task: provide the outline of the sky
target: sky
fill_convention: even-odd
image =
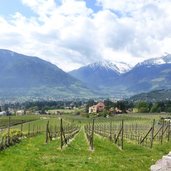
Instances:
[[[107,60],[125,62],[133,65],[146,59],[154,57],[159,57],[167,53],[171,53],[171,0],[0,0],[0,49],[7,49],[27,55],[37,56],[55,64],[65,71],[69,71],[100,60]]]

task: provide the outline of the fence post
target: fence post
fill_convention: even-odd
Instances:
[[[150,148],[154,147],[153,146],[154,134],[154,130],[155,120],[154,118],[153,123],[151,133],[151,141]]]
[[[38,130],[38,124],[36,128],[37,129],[36,133],[37,135],[39,131]]]
[[[33,131],[32,135],[34,136],[35,126],[34,124],[33,126]]]
[[[122,119],[122,127],[121,140],[121,147],[123,150],[124,137],[123,139],[124,135],[124,121]]]
[[[63,144],[63,139],[62,134],[63,136],[63,131],[62,118],[60,120],[60,136],[61,148],[62,150]]]
[[[112,139],[112,122],[110,122],[110,135],[109,138],[111,142]]]
[[[161,145],[163,143],[163,139],[164,129],[164,118],[162,121],[162,130],[161,141]]]
[[[91,132],[90,123],[90,121],[88,126],[89,136]]]
[[[49,135],[48,130],[49,132],[49,120],[48,120],[46,128],[46,143],[48,143]]]
[[[10,125],[11,117],[9,115],[8,124],[8,135],[7,144],[10,145]]]
[[[22,119],[21,126],[21,131],[20,129],[21,133],[21,138],[23,135],[23,121]]]
[[[30,136],[30,122],[28,125],[28,136]]]
[[[170,141],[170,121],[169,119],[168,126],[168,141]]]
[[[95,149],[94,148],[94,120],[93,118],[92,128],[91,141],[91,150]]]

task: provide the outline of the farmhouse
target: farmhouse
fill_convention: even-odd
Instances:
[[[105,106],[103,102],[99,102],[99,103],[90,107],[89,108],[89,113],[96,113],[100,112],[104,110]]]

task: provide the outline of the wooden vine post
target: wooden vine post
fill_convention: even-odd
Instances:
[[[36,132],[38,135],[39,131],[39,128],[37,124],[37,128],[36,126],[37,130]]]
[[[47,122],[46,131],[46,143],[48,143],[49,137],[49,121]]]
[[[33,134],[34,136],[35,129],[35,125],[33,125]]]
[[[162,121],[162,126],[161,139],[161,144],[163,144],[163,140],[164,128],[164,118]]]
[[[123,149],[124,139],[124,122],[123,119],[120,127],[120,129],[117,135],[114,135],[114,143],[117,144],[117,142],[119,147],[119,137],[121,140],[121,149]]]
[[[30,136],[30,122],[28,125],[28,136]]]
[[[153,120],[153,122],[151,132],[151,139],[150,148],[154,147],[153,146],[154,134],[154,130],[155,120]]]
[[[21,133],[21,138],[23,134],[23,121],[22,119],[21,126],[21,131],[20,129]]]
[[[121,149],[123,149],[124,139],[124,121],[122,119],[122,126],[121,139]]]
[[[9,115],[8,124],[8,133],[7,144],[10,145],[10,125],[11,117]]]
[[[110,133],[109,138],[111,142],[112,139],[112,122],[110,122]]]
[[[91,150],[95,149],[94,148],[94,118],[93,120],[92,127],[91,140]]]
[[[63,127],[62,123],[63,125],[62,121],[62,117],[60,120],[60,138],[61,146],[60,144],[62,150],[63,144]]]
[[[170,140],[170,121],[169,119],[168,126],[168,143]]]

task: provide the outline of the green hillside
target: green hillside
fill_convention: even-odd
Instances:
[[[131,97],[130,100],[137,101],[154,101],[152,102],[158,101],[162,101],[171,100],[171,89],[167,89],[169,90],[159,90],[153,91],[146,93],[137,94],[137,95]]]
[[[0,50],[0,98],[30,98],[28,99],[37,98],[55,98],[72,97],[87,96],[91,96],[92,92],[82,84],[82,83],[60,69],[56,66],[46,61],[40,59],[36,57],[27,56],[10,51],[6,50]]]

